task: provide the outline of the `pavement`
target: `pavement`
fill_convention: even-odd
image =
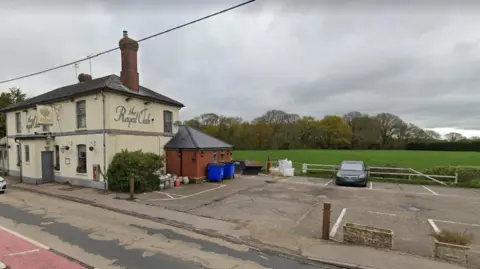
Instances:
[[[24,237],[13,231],[0,226],[0,268],[4,265],[9,266],[10,269],[42,269],[46,268],[53,269],[84,269],[87,268],[83,266],[51,251],[50,248],[42,244]]]
[[[464,197],[461,203],[471,215],[477,209],[471,206],[477,202],[474,191],[470,196],[460,193],[446,193],[451,190],[436,189],[438,196],[420,186],[426,192],[416,193],[409,190],[401,192],[389,188],[397,187],[395,183],[390,187],[374,183],[374,187],[363,189],[345,189],[330,185],[329,181],[323,181],[300,178],[296,180],[275,180],[278,184],[265,183],[265,178],[240,178],[218,185],[202,184],[167,190],[163,192],[138,195],[136,202],[126,201],[123,195],[107,194],[91,189],[76,188],[55,184],[46,184],[34,186],[22,184],[12,184],[13,188],[34,192],[81,203],[195,232],[213,238],[218,238],[236,244],[246,245],[253,249],[277,255],[287,255],[291,258],[295,258],[332,264],[345,268],[416,268],[464,268],[460,266],[443,262],[425,257],[431,255],[430,251],[423,257],[395,251],[391,251],[348,245],[328,241],[318,240],[321,227],[321,206],[325,200],[332,202],[332,227],[341,226],[342,220],[336,225],[343,209],[347,208],[342,218],[361,221],[367,211],[371,211],[372,217],[391,212],[388,217],[379,218],[380,223],[387,223],[386,219],[394,217],[397,221],[388,221],[388,225],[394,224],[403,218],[405,213],[420,216],[419,221],[423,226],[420,214],[426,214],[425,225],[425,233],[429,228],[426,220],[430,218],[432,210],[417,211],[418,208],[429,209],[421,205],[440,202],[437,210],[441,210],[442,205],[448,205],[449,211],[442,211],[445,215],[456,208],[457,196]],[[414,241],[408,242],[416,236],[414,231],[418,226],[407,227],[403,235],[408,236],[404,247],[415,246]],[[400,205],[405,206],[404,211],[388,211],[389,207],[397,209]],[[333,240],[341,236],[341,228],[333,234]],[[387,211],[382,212],[374,209],[383,205]],[[370,202],[375,208],[364,209]],[[371,191],[381,187],[385,189],[378,191]],[[465,217],[458,211],[458,217]],[[425,245],[419,249],[428,250]],[[438,197],[445,192],[446,197]]]

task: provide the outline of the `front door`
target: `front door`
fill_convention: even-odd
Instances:
[[[53,182],[54,176],[54,160],[53,151],[42,151],[41,153],[41,157],[42,177],[42,182]]]

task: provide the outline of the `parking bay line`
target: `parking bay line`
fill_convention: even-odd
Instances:
[[[430,225],[434,231],[434,232],[438,234],[439,233],[441,232],[439,228],[437,226],[433,220],[434,219],[428,219],[427,221]]]
[[[445,220],[432,219],[432,221],[444,223],[453,224],[468,226],[476,227],[480,227],[480,224],[476,224],[466,223],[451,221]]]
[[[220,185],[220,186],[210,189],[199,192],[189,195],[181,197],[175,198],[175,197],[171,199],[150,199],[146,201],[159,201],[172,200],[176,200],[183,199],[195,196],[201,194],[218,189],[228,186],[226,185]]]
[[[371,180],[370,183],[369,189],[373,189],[373,182]]]
[[[333,180],[330,180],[323,185],[326,186],[330,184]]]
[[[340,214],[330,232],[330,238],[333,238],[335,235],[341,223],[346,212],[346,209],[348,208],[343,208]]]
[[[422,185],[422,187],[429,191],[430,192],[434,195],[439,196],[439,194],[427,187]]]

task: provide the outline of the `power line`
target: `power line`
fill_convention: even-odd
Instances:
[[[62,68],[77,64],[84,61],[104,55],[117,50],[120,47],[116,47],[99,53],[93,54],[84,58],[78,60],[54,67],[33,73],[25,75],[11,79],[0,81],[0,84],[8,83],[9,82],[26,78],[38,75],[45,73]],[[250,0],[245,2],[211,14],[189,22],[169,29],[141,39],[137,40],[139,43],[146,40],[165,34],[170,32],[190,25],[224,13],[256,1],[257,0]]]

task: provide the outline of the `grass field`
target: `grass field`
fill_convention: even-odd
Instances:
[[[480,152],[450,152],[428,151],[383,150],[279,150],[257,151],[242,151],[238,150],[233,153],[234,160],[256,160],[265,162],[269,154],[271,160],[285,159],[286,157],[296,163],[325,164],[338,164],[344,160],[363,160],[369,166],[377,166],[394,165],[398,167],[405,167],[417,169],[424,169],[447,165],[456,166],[480,166]]]

